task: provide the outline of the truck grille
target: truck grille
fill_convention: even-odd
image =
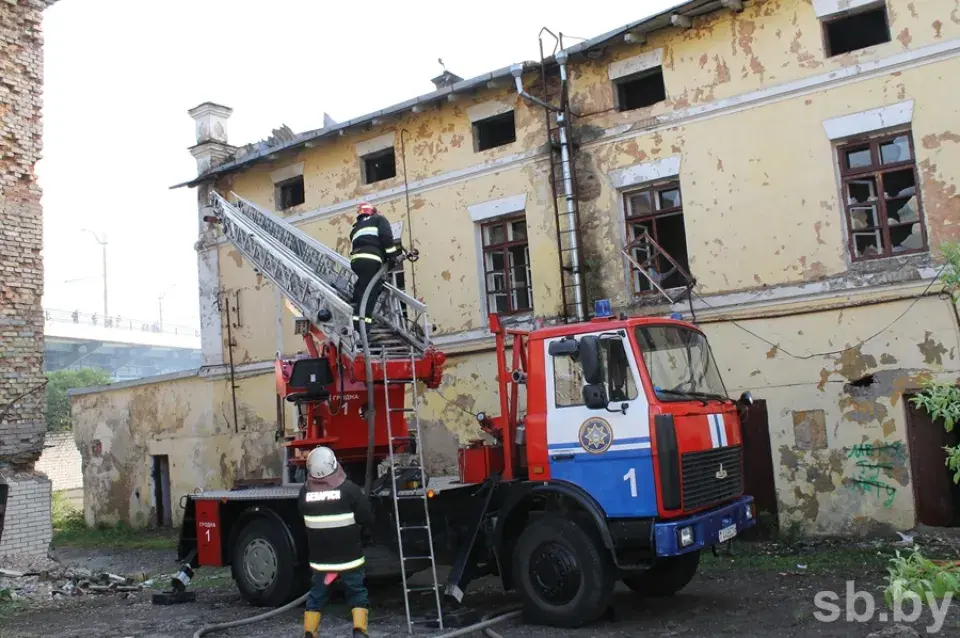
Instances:
[[[741,494],[743,489],[742,468],[742,451],[740,446],[726,447],[683,454],[681,458],[682,474],[682,497],[684,510],[693,510],[735,497]],[[720,472],[721,464],[727,477],[718,480],[716,474]]]

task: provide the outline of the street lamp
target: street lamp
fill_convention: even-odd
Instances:
[[[103,281],[103,314],[105,323],[108,316],[108,298],[107,275],[107,245],[106,234],[104,234],[102,239],[94,231],[83,228],[81,232],[89,232],[102,247],[102,261],[103,267],[102,271]]]
[[[163,328],[162,302],[167,293],[179,285],[179,282],[170,286],[161,293],[158,298],[159,322],[160,331],[162,332]]]

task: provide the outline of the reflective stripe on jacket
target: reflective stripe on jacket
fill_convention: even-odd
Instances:
[[[375,259],[382,263],[387,257],[395,255],[398,251],[389,222],[386,218],[379,215],[360,215],[354,225],[350,233],[351,247],[351,260],[359,258]]]
[[[299,511],[303,517],[308,543],[310,565],[315,570],[328,572],[345,571],[365,564],[361,546],[361,528],[373,529],[373,513],[369,501],[358,486],[347,479],[337,485],[322,484],[313,490],[306,483],[301,489],[298,500]]]

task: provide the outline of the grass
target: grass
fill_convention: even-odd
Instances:
[[[75,507],[59,493],[54,493],[52,502],[53,542],[55,546],[84,548],[165,549],[173,550],[176,546],[176,534],[170,530],[146,529],[134,529],[123,523],[112,525],[102,524],[92,528],[87,526],[82,512]]]

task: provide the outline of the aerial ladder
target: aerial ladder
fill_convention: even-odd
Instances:
[[[307,452],[322,444],[335,449],[342,463],[361,462],[360,450],[365,447],[366,477],[364,488],[367,496],[386,485],[392,498],[408,626],[412,631],[410,593],[432,590],[436,605],[436,620],[442,629],[442,614],[428,504],[428,478],[425,470],[418,410],[421,404],[417,382],[436,389],[441,381],[445,355],[432,347],[426,305],[386,281],[374,310],[372,328],[360,321],[360,333],[354,332],[352,299],[356,278],[347,259],[283,219],[230,192],[229,199],[213,191],[210,202],[213,213],[203,219],[220,229],[227,240],[267,279],[277,287],[299,314],[295,331],[304,337],[308,359],[285,360],[278,355],[276,366],[278,392],[298,407],[298,434],[286,444],[295,452],[289,465],[303,468]],[[350,390],[366,387],[367,401],[359,407],[368,425],[366,437],[361,437],[344,417]],[[433,584],[428,587],[409,587],[409,561],[428,562]],[[426,530],[429,553],[404,551],[411,532]],[[411,520],[410,509],[399,502],[415,498],[422,506]],[[373,471],[376,457],[386,463],[374,487]],[[340,388],[338,403],[323,387],[338,384]],[[382,279],[387,269],[386,264],[377,276]],[[413,262],[416,252],[403,255]],[[407,395],[412,398],[409,408],[405,404]]]

